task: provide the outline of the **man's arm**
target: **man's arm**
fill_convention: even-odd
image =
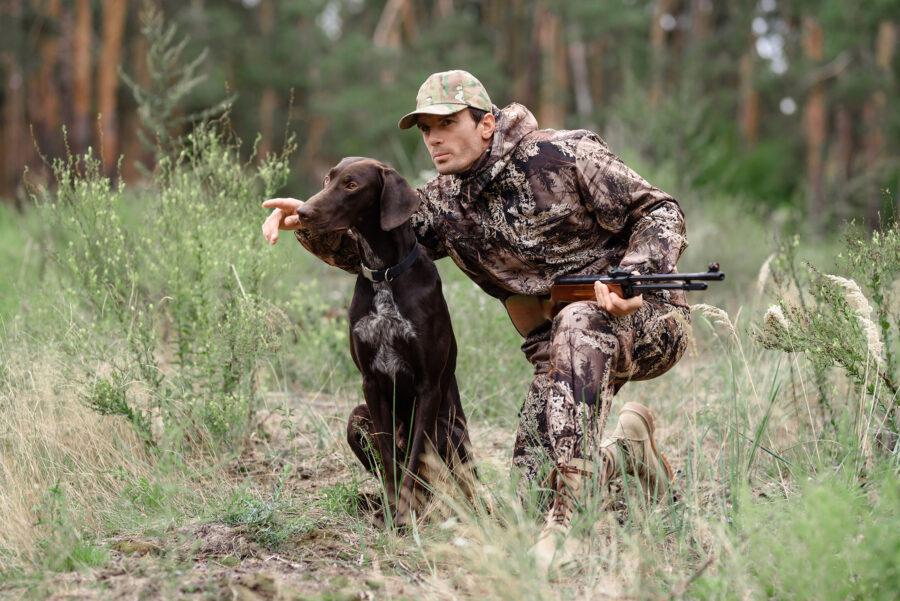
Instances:
[[[576,169],[585,200],[591,204],[599,224],[613,233],[627,233],[628,241],[626,252],[620,264],[624,268],[641,273],[671,273],[686,245],[684,217],[680,207],[674,198],[650,184],[627,166],[596,136],[586,136],[576,148]]]
[[[294,231],[296,239],[309,251],[327,263],[352,273],[359,273],[359,257],[354,239],[348,233],[342,232],[318,233],[306,229],[301,226],[296,212],[303,202],[292,198],[277,198],[264,201],[262,207],[274,209],[262,226],[263,235],[270,244],[276,244],[280,230]]]
[[[439,178],[435,177],[416,191],[421,200],[419,207],[410,220],[419,243],[426,251],[429,258],[434,261],[449,256],[442,240],[438,235],[435,225],[435,220],[440,218],[435,212],[439,202],[440,188]]]
[[[280,230],[294,231],[296,239],[309,251],[327,263],[352,273],[359,273],[360,259],[355,240],[351,232],[338,232],[320,233],[301,227],[296,212],[302,201],[291,198],[276,198],[267,200],[261,206],[274,209],[262,226],[263,235],[270,244],[276,244]],[[434,226],[435,218],[429,198],[440,192],[436,183],[434,180],[421,189],[416,190],[422,199],[420,206],[410,219],[417,238],[432,261],[448,256],[443,244],[437,235]]]

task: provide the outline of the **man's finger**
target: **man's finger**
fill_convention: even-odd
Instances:
[[[278,226],[276,221],[275,223],[271,217],[262,225],[263,235],[270,244],[276,244],[278,237]]]
[[[265,200],[262,204],[262,208],[280,209],[286,213],[291,214],[295,213],[298,207],[302,204],[301,201],[291,198],[274,198]]]
[[[611,312],[615,315],[620,316],[626,316],[631,314],[638,310],[643,305],[642,294],[625,300],[617,295],[612,295],[612,300],[614,307]]]
[[[609,296],[608,287],[602,282],[595,282],[595,293],[598,303],[603,309],[608,311],[610,307],[609,300]]]
[[[283,215],[282,211],[276,208],[263,223],[262,228],[263,235],[270,244],[275,244],[276,241],[277,243],[279,224]]]
[[[299,216],[295,214],[287,216],[284,220],[284,229],[299,229],[300,225]]]

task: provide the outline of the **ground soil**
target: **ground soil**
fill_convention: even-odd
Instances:
[[[156,536],[118,535],[98,542],[110,552],[110,560],[101,568],[58,574],[45,574],[41,582],[0,588],[0,596],[63,599],[211,599],[265,600],[419,599],[428,596],[427,584],[405,557],[403,540],[381,541],[393,550],[387,554],[359,551],[373,545],[372,540],[391,536],[376,525],[369,501],[377,496],[376,482],[360,469],[343,439],[344,423],[355,400],[342,401],[325,395],[310,397],[269,397],[269,409],[260,413],[259,428],[241,456],[225,469],[229,477],[261,492],[281,486],[282,506],[311,519],[311,526],[272,549],[260,544],[246,525],[229,525],[223,521],[198,520],[179,524]],[[513,433],[505,428],[473,425],[472,437],[478,462],[493,469],[507,469]],[[322,508],[322,497],[341,483],[358,482],[358,510],[353,517]]]

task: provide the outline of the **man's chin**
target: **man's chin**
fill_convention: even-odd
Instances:
[[[438,173],[442,175],[448,175],[460,173],[462,170],[456,166],[452,164],[445,164],[447,163],[439,165],[435,163],[435,167]]]

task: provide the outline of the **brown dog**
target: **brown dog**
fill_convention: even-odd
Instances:
[[[375,160],[355,157],[345,158],[328,173],[323,189],[296,210],[302,226],[318,232],[352,230],[362,262],[349,312],[352,357],[363,378],[364,403],[352,411],[348,424],[348,441],[359,461],[376,476],[382,468],[388,506],[396,524],[406,524],[415,510],[420,512],[430,474],[422,455],[437,453],[468,497],[472,495],[475,475],[471,460],[465,416],[460,401],[455,372],[457,348],[437,268],[418,246],[409,218],[419,206],[420,197],[395,170]]]

